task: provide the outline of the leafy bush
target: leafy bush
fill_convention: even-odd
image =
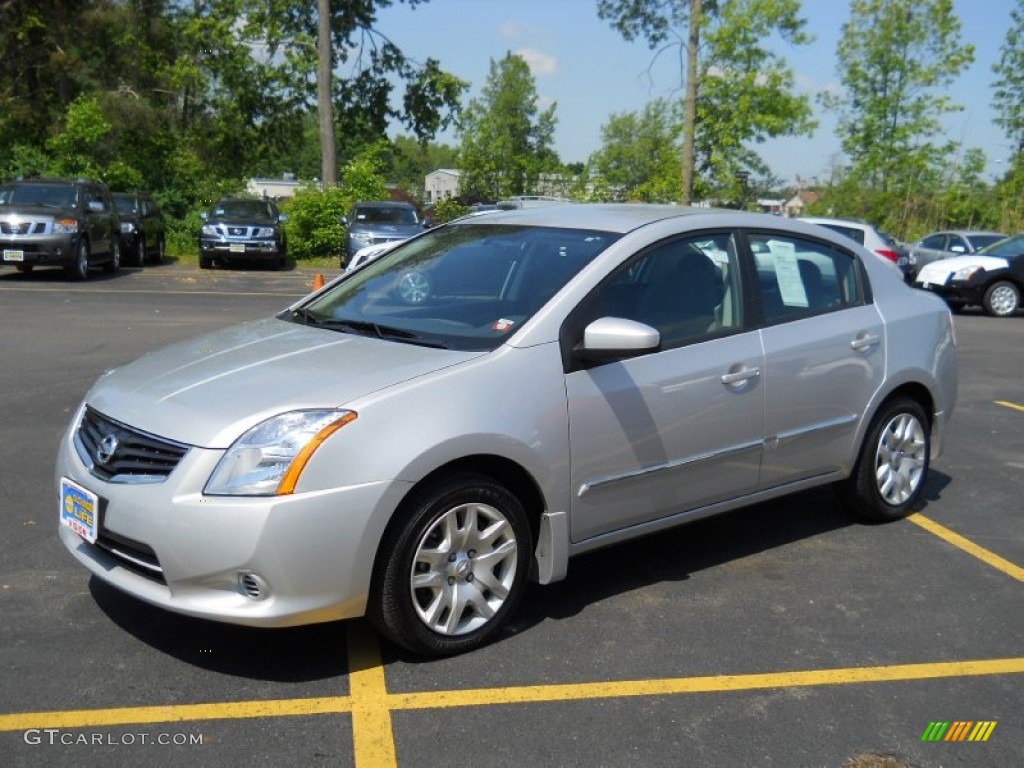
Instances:
[[[436,204],[434,211],[434,217],[438,224],[445,223],[468,213],[470,209],[451,198],[444,198]]]
[[[281,203],[282,210],[289,217],[285,225],[288,241],[289,255],[298,262],[306,259],[339,256],[343,249],[345,230],[340,218],[346,213],[350,203],[348,194],[340,188],[331,188],[322,191],[314,188],[306,188],[298,191],[294,197]]]

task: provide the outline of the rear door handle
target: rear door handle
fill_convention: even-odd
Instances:
[[[759,377],[761,372],[759,368],[756,367],[752,368],[748,368],[738,371],[722,375],[721,378],[722,383],[726,385],[731,385],[741,383]]]
[[[862,334],[852,341],[850,343],[851,348],[857,351],[863,351],[880,343],[880,337],[875,334]]]

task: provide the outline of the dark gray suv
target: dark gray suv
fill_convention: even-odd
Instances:
[[[102,183],[81,179],[33,179],[12,181],[0,185],[0,266],[14,267],[23,272],[30,272],[35,266],[60,266],[73,279],[86,280],[91,266],[102,264],[107,271],[114,272],[120,268],[119,219],[109,192]]]
[[[367,246],[399,241],[407,239],[423,231],[424,225],[419,218],[415,207],[410,203],[386,201],[356,202],[349,216],[342,219],[346,227],[345,262],[349,261],[357,251]]]

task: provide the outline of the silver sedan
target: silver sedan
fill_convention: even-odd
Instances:
[[[272,317],[166,348],[104,376],[89,391],[62,439],[56,473],[61,538],[69,551],[98,578],[149,603],[189,615],[253,626],[285,626],[367,615],[392,641],[427,656],[475,648],[500,633],[530,579],[549,584],[565,577],[572,556],[723,511],[828,483],[865,520],[895,520],[909,513],[921,494],[931,459],[939,453],[956,397],[956,351],[951,315],[940,298],[906,287],[895,272],[854,242],[813,225],[754,214],[672,207],[569,205],[498,213],[455,222],[418,236]]]

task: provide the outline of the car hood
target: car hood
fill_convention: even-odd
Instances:
[[[972,254],[945,259],[933,262],[923,267],[916,277],[915,283],[923,283],[942,284],[954,273],[965,268],[977,266],[989,270],[1002,269],[1008,267],[1008,261],[1004,258],[988,256],[977,254]]]
[[[423,231],[422,225],[414,224],[357,224],[350,227],[351,234],[364,234],[395,237],[401,236],[406,238]]]
[[[246,429],[276,414],[296,409],[340,407],[372,392],[470,360],[486,353],[449,351],[308,327],[271,318],[241,325],[155,351],[102,377],[85,398],[89,405],[109,417],[140,430],[186,444],[211,448],[226,448]]]

